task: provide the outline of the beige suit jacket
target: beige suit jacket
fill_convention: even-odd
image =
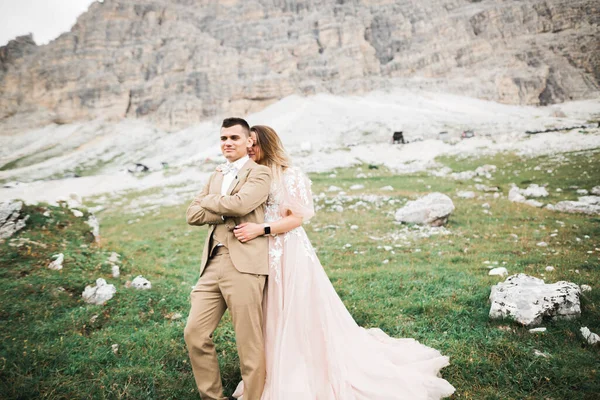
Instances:
[[[212,247],[212,237],[217,225],[225,224],[226,229],[226,243],[222,243],[228,248],[233,265],[239,272],[263,275],[268,275],[268,237],[260,236],[246,243],[241,242],[233,235],[233,229],[236,225],[247,222],[264,223],[264,206],[269,193],[271,182],[270,168],[257,164],[250,158],[238,172],[236,177],[231,184],[226,195],[221,195],[221,188],[223,180],[223,174],[217,170],[212,174],[203,190],[197,195],[188,208],[186,214],[188,225],[209,225],[209,233],[204,246],[201,264],[200,276],[206,266]]]

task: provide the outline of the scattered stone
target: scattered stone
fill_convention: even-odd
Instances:
[[[485,192],[499,192],[500,189],[497,187],[488,186],[481,184],[476,184],[475,187],[477,190]]]
[[[390,260],[386,259],[382,261],[383,264],[387,264],[390,262],[388,261]]]
[[[586,327],[581,327],[580,331],[583,336],[589,344],[594,345],[600,343],[600,336],[592,332]]]
[[[543,327],[538,327],[540,328],[535,328],[529,329],[529,332],[532,333],[541,333],[546,332],[547,328]]]
[[[577,194],[586,195],[589,193],[586,189],[578,189],[576,192]]]
[[[118,265],[114,265],[114,263],[111,268],[112,277],[115,278],[119,278],[120,276],[120,269]]]
[[[26,226],[26,222],[29,218],[28,215],[22,218],[21,217],[20,213],[24,203],[20,201],[6,201],[1,203],[0,204],[0,239],[6,239],[12,236],[16,232],[20,230]]]
[[[100,231],[99,223],[95,215],[91,214],[90,214],[87,221],[85,223],[89,226],[90,226],[91,230],[96,242],[100,242],[100,238],[99,229]]]
[[[595,195],[599,195],[600,197],[600,186],[596,186],[591,189],[591,193]]]
[[[357,190],[364,189],[365,186],[361,184],[357,184],[350,186],[349,190]]]
[[[578,198],[578,201],[582,203],[589,204],[593,205],[600,204],[600,196],[582,196]]]
[[[547,197],[549,194],[547,190],[545,188],[540,186],[536,184],[531,184],[526,188],[527,189],[521,190],[521,194],[526,197]]]
[[[367,178],[367,175],[363,173],[360,173],[356,175],[356,178]]]
[[[475,193],[472,191],[461,191],[457,192],[457,197],[461,198],[470,199],[475,198]]]
[[[112,344],[112,346],[111,347],[114,354],[117,354],[119,349],[119,345],[117,344]]]
[[[152,285],[151,285],[150,281],[149,281],[141,275],[138,275],[131,283],[131,287],[132,287],[139,290],[146,290],[151,289]]]
[[[332,185],[326,190],[329,192],[338,192],[342,190],[342,188]]]
[[[482,208],[487,209],[491,208],[490,207],[490,204],[488,203],[484,203],[483,205],[482,203]]]
[[[114,264],[120,263],[120,256],[119,254],[115,252],[111,252],[111,254],[108,259],[107,261]]]
[[[380,188],[380,190],[385,191],[392,191],[395,189],[392,186],[388,185],[389,186],[384,186]]]
[[[532,199],[528,199],[524,201],[523,204],[526,204],[535,207],[540,208],[544,206],[544,203],[542,203],[538,201]]]
[[[447,196],[438,192],[434,192],[416,200],[410,201],[402,208],[396,211],[395,216],[396,221],[409,223],[426,224],[432,226],[441,226],[447,223],[449,217],[455,208],[451,199]]]
[[[538,350],[534,349],[534,355],[538,356],[539,357],[548,358],[551,356],[547,353],[545,353]]]
[[[506,268],[504,267],[497,267],[499,268],[494,268],[489,271],[488,275],[493,276],[504,276],[508,275],[508,272]]]
[[[592,290],[591,286],[590,286],[586,284],[581,284],[583,285],[580,285],[581,292],[587,292]]]
[[[165,315],[166,320],[167,319],[174,320],[178,320],[182,318],[183,317],[181,313],[176,312],[172,312]]]
[[[54,259],[48,266],[49,269],[54,270],[61,270],[63,267],[62,262],[63,264],[64,258],[63,252],[58,254],[52,256]]]
[[[73,209],[71,210],[74,216],[77,217],[82,217],[84,215],[82,211],[75,209]]]
[[[532,326],[539,325],[544,317],[561,318],[569,319],[579,317],[581,313],[579,297],[580,293],[579,286],[573,283],[562,281],[552,284],[546,284],[543,280],[524,274],[517,274],[508,277],[505,281],[492,286],[490,296],[491,306],[489,314],[490,319],[511,319],[525,326]]]
[[[338,176],[334,173],[333,173],[329,175],[329,178],[335,178]]]
[[[600,214],[600,204],[590,204],[585,202],[575,201],[562,201],[555,204],[552,209],[560,212],[575,213],[581,213],[591,215]]]
[[[107,283],[104,279],[98,278],[96,281],[96,286],[87,285],[82,295],[83,300],[87,302],[87,303],[101,305],[112,298],[116,292],[115,286]]]
[[[340,213],[344,211],[344,208],[340,205],[336,205],[332,207],[333,211],[340,212]]]
[[[545,269],[545,271],[550,272],[554,271],[556,269],[552,266],[546,266]]]
[[[349,243],[346,243],[344,246],[344,248],[349,248],[353,246]]]
[[[547,247],[548,245],[547,243],[542,241],[543,242],[538,242],[536,245],[539,247]]]

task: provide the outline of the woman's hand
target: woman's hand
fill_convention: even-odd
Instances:
[[[244,223],[237,225],[234,229],[234,234],[239,241],[243,243],[247,242],[255,238],[264,234],[264,227],[262,224],[252,223]]]

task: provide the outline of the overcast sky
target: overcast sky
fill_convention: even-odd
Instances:
[[[87,7],[96,0],[0,0],[0,46],[4,45],[10,40],[17,36],[32,33],[35,41],[38,45],[47,43],[57,37],[62,33],[69,31],[76,21],[77,17],[89,8]]]

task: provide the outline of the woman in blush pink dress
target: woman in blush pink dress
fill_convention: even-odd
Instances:
[[[273,181],[266,207],[265,224],[241,224],[235,231],[236,237],[244,242],[270,231],[270,269],[267,295],[264,300],[265,316],[265,351],[267,363],[267,376],[262,400],[388,400],[403,399],[412,400],[439,399],[455,392],[453,386],[439,376],[439,370],[449,364],[449,359],[436,350],[423,345],[412,339],[392,339],[379,329],[365,329],[358,326],[333,288],[302,226],[302,222],[311,218],[314,214],[310,180],[298,169],[291,166],[280,139],[272,128],[265,126],[255,126],[250,129],[255,143],[249,154],[257,162],[272,168]],[[243,382],[241,382],[233,396],[243,398]]]

